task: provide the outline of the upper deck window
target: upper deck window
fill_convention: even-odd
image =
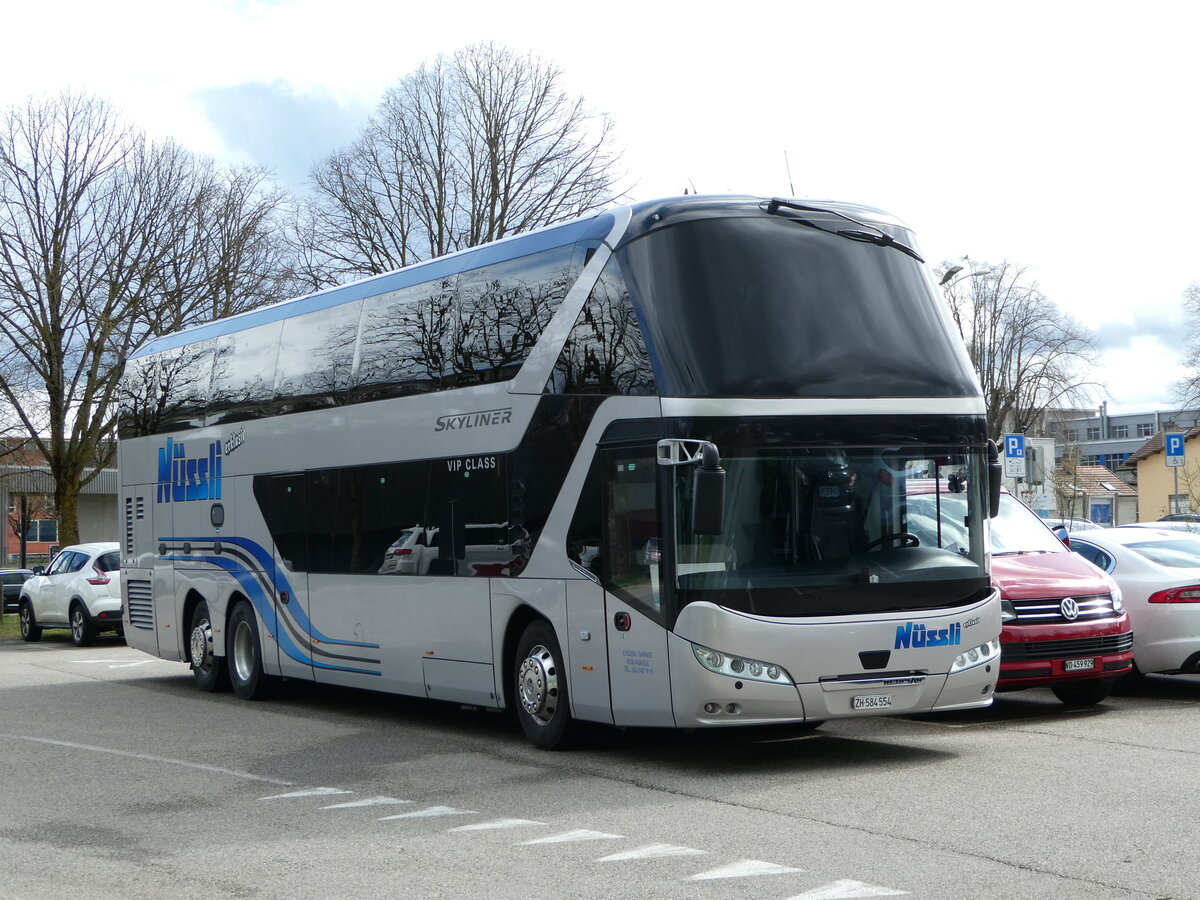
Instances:
[[[809,226],[793,216],[763,215],[695,219],[655,230],[617,250],[632,297],[644,317],[660,393],[665,396],[815,397],[952,397],[977,395],[978,388],[967,358],[920,263],[897,249],[852,240]]]

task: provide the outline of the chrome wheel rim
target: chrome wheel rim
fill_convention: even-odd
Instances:
[[[75,640],[81,640],[83,635],[84,627],[84,623],[82,611],[78,606],[72,611],[71,624],[72,633]]]
[[[24,637],[29,634],[31,626],[31,613],[28,605],[22,605],[19,611],[19,619],[21,632]]]
[[[193,668],[202,671],[207,671],[211,669],[213,662],[213,633],[208,619],[204,618],[198,622],[192,630],[190,642],[191,663]]]
[[[243,620],[239,622],[235,631],[233,643],[233,653],[234,671],[238,680],[243,683],[248,682],[253,675],[255,663],[254,637],[249,623]]]
[[[519,669],[518,680],[520,699],[523,709],[531,719],[541,725],[547,725],[553,718],[556,711],[559,697],[558,668],[551,652],[544,646],[539,644],[532,648]]]

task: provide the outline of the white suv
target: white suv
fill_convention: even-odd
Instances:
[[[34,576],[22,585],[18,611],[22,639],[30,642],[39,640],[45,628],[69,628],[75,645],[83,646],[91,643],[99,631],[114,630],[123,635],[119,545],[115,542],[96,542],[69,546],[62,549],[44,574]]]

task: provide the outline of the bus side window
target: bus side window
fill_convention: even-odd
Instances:
[[[604,557],[601,551],[603,540],[603,519],[600,477],[601,458],[597,457],[593,462],[583,486],[567,536],[567,548],[569,559],[590,572],[599,580],[604,580]]]

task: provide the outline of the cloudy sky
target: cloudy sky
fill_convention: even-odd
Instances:
[[[1185,328],[1181,294],[1200,274],[1196,37],[1200,32],[1200,5],[1182,2],[890,2],[830,0],[725,4],[656,2],[579,4],[528,2],[383,3],[376,0],[215,0],[44,0],[5,7],[6,50],[0,56],[0,106],[67,89],[94,93],[111,101],[138,127],[224,161],[264,165],[297,191],[314,161],[352,140],[387,88],[427,59],[483,39],[533,53],[562,67],[567,87],[614,120],[633,199],[648,199],[691,190],[844,199],[887,209],[914,226],[927,259],[1017,263],[1053,302],[1098,335],[1110,412],[1173,408]]]

